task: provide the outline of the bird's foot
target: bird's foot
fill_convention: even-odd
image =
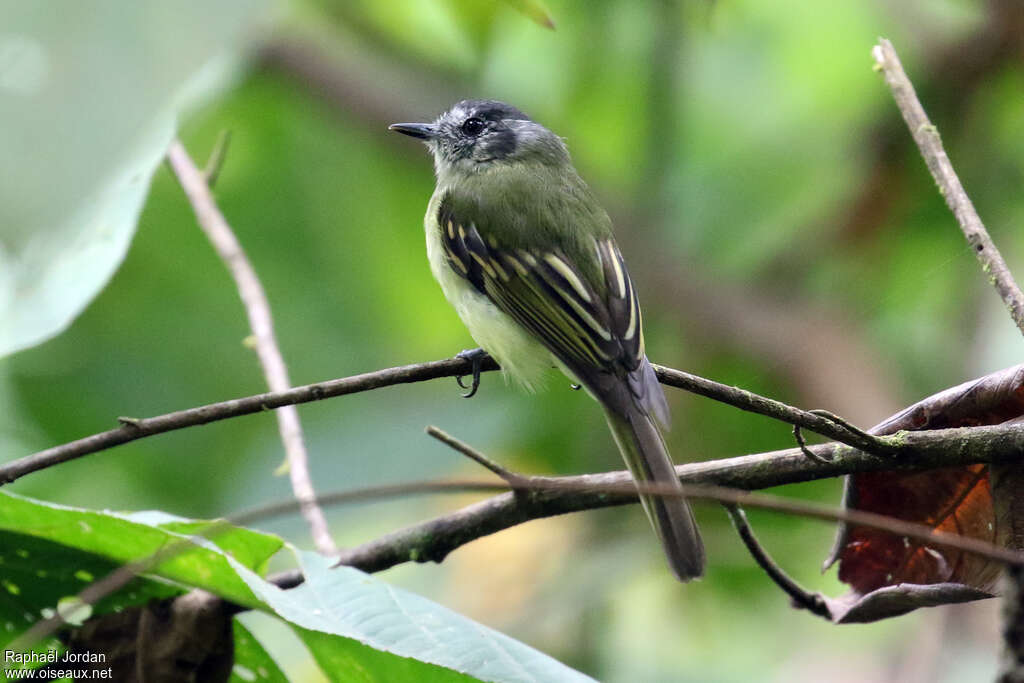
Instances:
[[[480,384],[481,368],[483,364],[489,357],[486,351],[480,348],[462,350],[455,358],[471,361],[471,384],[467,387],[462,380],[466,375],[456,376],[456,380],[460,387],[469,391],[461,396],[464,398],[472,398],[476,393]]]

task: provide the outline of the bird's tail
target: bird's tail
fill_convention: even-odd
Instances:
[[[661,433],[649,414],[638,407],[630,406],[623,415],[606,407],[605,413],[607,421],[628,468],[637,482],[650,483],[682,490]],[[639,494],[640,501],[660,539],[670,567],[678,579],[685,582],[702,576],[705,562],[704,546],[689,506],[683,498]]]

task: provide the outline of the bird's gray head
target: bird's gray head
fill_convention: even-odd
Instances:
[[[490,171],[505,164],[530,163],[556,165],[568,162],[568,154],[562,139],[513,106],[494,100],[463,100],[454,105],[432,123],[393,123],[389,129],[423,140],[432,152],[439,177],[453,173],[474,173]]]

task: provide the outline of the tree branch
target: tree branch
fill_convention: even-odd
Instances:
[[[507,483],[513,486],[523,477],[507,469],[480,452],[435,426],[431,425],[425,429],[428,435],[469,458],[486,469],[497,475]]]
[[[849,521],[899,534],[904,530],[940,546],[945,537],[935,535],[932,530],[885,517],[818,506],[808,512],[805,505],[768,496],[752,496],[744,490],[871,470],[900,468],[930,468],[978,462],[1019,462],[1024,425],[1017,419],[1024,407],[1018,399],[1024,386],[1024,366],[1019,364],[932,395],[906,408],[873,429],[877,434],[895,434],[902,449],[898,462],[877,458],[840,444],[825,444],[809,448],[826,464],[817,465],[799,448],[738,458],[693,464],[676,468],[692,495],[827,519]],[[411,560],[425,561],[438,559],[466,542],[525,521],[570,512],[635,502],[636,486],[627,472],[564,478],[528,477],[509,472],[479,452],[447,434],[440,440],[499,474],[504,474],[514,485],[485,482],[417,482],[343,492],[321,497],[318,502],[329,504],[372,500],[392,496],[457,491],[491,492],[512,488],[514,493],[503,494],[451,514],[397,532],[347,552],[344,560],[369,572]],[[1016,562],[1019,555],[973,539],[946,538],[947,544],[999,560]],[[288,502],[232,516],[233,521],[240,524],[294,511],[298,503]],[[143,559],[108,576],[96,590],[116,591],[151,560]],[[378,381],[383,373],[394,378],[410,375],[407,367],[331,383],[338,387],[367,386],[367,381]],[[294,587],[304,580],[299,571],[290,570],[269,579],[282,588]],[[966,423],[1004,423],[1000,426],[925,432],[924,427]],[[187,549],[189,540],[163,548],[160,557]],[[58,623],[40,624],[33,634],[49,633]],[[224,521],[209,527],[204,535],[213,535],[228,523]],[[103,594],[86,591],[79,596],[87,602]],[[452,534],[439,545],[434,534]],[[449,366],[453,361],[443,361],[425,366]],[[898,433],[900,429],[923,430]]]
[[[725,504],[724,506],[740,538],[756,562],[775,584],[789,596],[795,607],[806,609],[817,616],[831,620],[831,613],[825,601],[820,594],[811,593],[800,586],[775,563],[760,544],[753,532],[742,508],[737,505]]]
[[[168,162],[194,210],[198,223],[225,264],[234,280],[245,308],[260,363],[270,391],[287,391],[291,386],[286,366],[275,335],[270,306],[263,287],[243,248],[216,203],[208,184],[208,179],[215,179],[223,160],[224,143],[219,144],[208,173],[196,167],[180,141],[173,140],[167,154]],[[309,524],[314,544],[321,553],[330,554],[336,550],[325,517],[316,503],[316,494],[309,472],[307,451],[298,412],[293,404],[277,408],[275,413],[287,460],[292,489],[301,506],[301,512]]]
[[[122,423],[120,427],[58,446],[0,465],[0,484],[9,483],[27,474],[126,443],[153,435],[263,411],[400,384],[467,375],[472,369],[472,363],[464,359],[454,358],[397,367],[309,385],[210,404],[149,418],[119,418]],[[801,410],[759,395],[670,368],[654,366],[661,382],[749,411],[802,427],[822,435],[876,454],[889,454],[895,452],[895,443],[889,438],[871,436],[811,412]],[[482,363],[481,371],[493,371],[499,367],[489,358]]]
[[[52,448],[0,465],[0,484],[9,483],[30,473],[149,436],[235,417],[257,413],[289,405],[300,404],[400,384],[468,374],[472,364],[464,359],[453,358],[439,361],[407,365],[293,388],[286,391],[261,394],[201,406],[149,418],[120,418],[121,426]],[[498,366],[492,361],[485,361],[484,370],[495,370]]]
[[[845,444],[880,455],[893,453],[896,449],[890,440],[851,427],[841,419],[830,417],[822,411],[805,411],[736,387],[731,387],[682,371],[655,365],[655,371],[661,383],[725,403],[742,410],[758,414],[807,429]]]
[[[683,495],[738,503],[750,507],[762,507],[760,497],[744,494],[739,497],[707,496],[711,486],[715,492],[758,489],[860,472],[899,469],[924,469],[990,462],[1018,461],[1024,445],[1024,423],[994,426],[898,433],[897,439],[901,444],[898,463],[873,456],[842,444],[832,443],[809,447],[814,453],[829,460],[829,465],[816,464],[797,448],[679,466],[675,468],[685,488]],[[439,562],[453,550],[473,540],[535,519],[636,502],[632,479],[626,471],[556,478],[526,477],[522,480],[529,484],[530,495],[504,493],[444,515],[396,531],[362,545],[340,552],[340,562],[373,573],[410,561]],[[832,520],[839,519],[834,509],[786,500],[785,508],[772,504],[772,509]],[[842,512],[842,521],[876,527],[881,516],[854,510]],[[322,503],[351,500],[347,493],[321,498]],[[407,489],[393,489],[392,495],[409,493]],[[902,527],[896,534],[902,534],[910,527]],[[936,537],[929,531],[929,543]],[[847,513],[858,519],[845,519]],[[622,493],[611,492],[617,486]]]
[[[636,493],[720,502],[726,505],[744,541],[764,568],[766,559],[773,580],[789,582],[788,594],[798,596],[803,606],[821,616],[822,601],[797,586],[774,565],[756,542],[741,512],[735,510],[740,505],[826,521],[853,523],[986,557],[1013,567],[1024,567],[1024,553],[1006,549],[981,540],[938,531],[927,526],[867,512],[839,508],[710,484],[684,483],[681,490],[656,483],[637,483],[627,471],[565,477],[545,477],[514,474],[508,482],[470,480],[428,481],[378,486],[328,494],[317,499],[318,504],[329,505],[379,500],[392,497],[438,493],[511,491],[482,502],[486,505],[507,498],[524,514],[516,523],[567,512],[639,502]],[[338,563],[374,573],[406,561],[439,562],[452,550],[485,534],[468,535],[455,542],[452,533],[461,518],[470,517],[481,503],[342,553]],[[171,543],[151,555],[126,564],[88,586],[75,597],[89,606],[123,588],[136,576],[196,546],[193,537]],[[245,525],[302,508],[300,502],[290,501],[244,511],[217,521],[197,534],[210,539],[236,525]],[[59,614],[38,621],[10,646],[23,651],[65,624]],[[417,537],[414,545],[391,544],[387,550],[404,552],[396,561],[381,563],[369,550],[381,548],[388,538],[401,535]],[[304,581],[301,571],[289,570],[267,578],[281,589],[293,588]],[[444,443],[461,453],[472,451],[488,464],[490,459],[447,434]],[[439,522],[456,523],[445,529],[436,530],[447,538],[435,538],[433,527]],[[234,614],[246,608],[228,604],[226,614]],[[560,504],[567,509],[552,512]],[[1019,437],[1024,444],[1024,426]],[[692,479],[683,473],[681,480]]]
[[[1001,297],[1017,327],[1024,333],[1024,295],[989,235],[957,176],[942,145],[938,131],[928,118],[909,80],[891,43],[884,38],[871,50],[877,67],[881,70],[905,121],[935,181],[986,275]],[[1024,681],[1024,611],[1022,597],[1024,590],[1024,575],[1020,567],[1010,566],[1004,574],[1003,635],[1004,651],[998,680],[1002,683]],[[994,499],[995,506],[1013,507],[1005,498],[1020,495],[1014,490]]]
[[[1003,258],[991,239],[952,166],[942,144],[938,131],[928,118],[908,78],[892,45],[888,40],[881,39],[871,52],[877,66],[881,70],[908,127],[937,185],[987,276],[1002,298],[1018,328],[1024,333],[1024,294],[1013,278]]]

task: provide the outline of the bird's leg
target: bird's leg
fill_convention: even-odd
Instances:
[[[488,353],[481,348],[463,350],[457,354],[456,358],[470,361],[472,365],[471,373],[472,379],[471,384],[468,388],[462,381],[463,376],[456,376],[456,380],[460,387],[470,390],[461,396],[464,398],[472,398],[476,393],[480,384],[481,369],[483,362],[489,358]]]

